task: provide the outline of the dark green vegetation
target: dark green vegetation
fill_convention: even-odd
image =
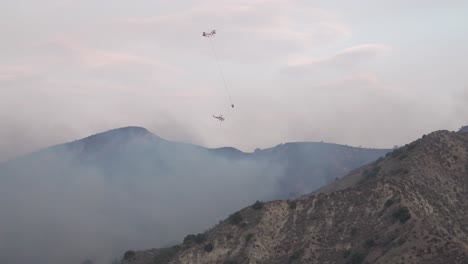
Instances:
[[[299,260],[304,253],[304,250],[302,249],[297,249],[299,250],[295,250],[292,254],[289,259],[290,264],[291,263],[297,260]]]
[[[348,264],[359,264],[363,263],[364,259],[365,259],[365,255],[361,253],[353,253],[350,257],[349,261],[345,262]]]
[[[153,263],[151,264],[168,264],[171,259],[181,248],[180,246],[175,246],[169,248],[161,249],[158,255],[156,255],[153,259]]]
[[[204,250],[207,252],[211,252],[212,251],[214,247],[213,244],[209,243],[204,246]]]
[[[222,263],[224,264],[239,264],[237,261],[233,260],[227,260]]]
[[[228,221],[233,225],[240,225],[242,223],[243,219],[243,218],[240,212],[237,212],[229,216]]]
[[[400,207],[398,210],[393,213],[393,217],[394,217],[400,221],[401,223],[405,223],[407,221],[411,218],[411,215],[409,209],[406,207]]]
[[[369,248],[373,247],[377,245],[374,239],[368,239],[366,242],[366,246]]]
[[[255,210],[259,210],[263,208],[264,204],[264,203],[260,201],[256,201],[252,206],[253,209]]]
[[[385,207],[389,207],[395,203],[397,201],[393,198],[391,198],[387,200],[384,205]]]
[[[345,250],[343,253],[343,258],[346,258],[350,256],[351,255],[351,251],[349,250]]]
[[[404,153],[398,156],[399,161],[400,160],[406,159],[408,156],[408,154],[406,153]]]
[[[135,256],[136,254],[136,252],[132,250],[129,250],[125,252],[123,258],[125,260],[129,260]]]
[[[190,234],[186,236],[183,241],[183,244],[188,244],[193,243],[200,244],[206,241],[206,236],[205,234],[201,234],[193,235],[195,234]]]
[[[403,245],[406,241],[406,238],[400,238],[399,240],[398,238],[397,245],[399,246]]]
[[[363,178],[362,182],[364,182],[370,179],[375,178],[378,174],[380,170],[380,166],[375,166],[369,171],[370,170],[365,170],[363,173],[364,178]]]
[[[414,142],[410,144],[407,144],[404,146],[393,150],[393,151],[386,154],[387,157],[390,156],[394,158],[398,158],[399,160],[403,160],[407,158],[408,156],[408,152],[409,152],[416,148],[419,142],[417,141]]]
[[[294,210],[294,208],[295,210],[297,206],[297,202],[295,201],[290,201],[289,204],[289,208]]]

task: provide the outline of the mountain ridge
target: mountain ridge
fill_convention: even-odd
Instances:
[[[304,141],[294,141],[278,144],[274,146],[265,148],[258,148],[253,151],[243,151],[232,146],[212,147],[206,147],[192,143],[169,140],[165,139],[154,133],[144,127],[136,126],[125,126],[96,133],[92,135],[66,142],[57,144],[24,154],[6,161],[0,162],[0,164],[9,162],[13,160],[41,152],[66,146],[71,149],[82,143],[87,148],[91,148],[93,146],[100,145],[141,138],[148,140],[148,141],[155,140],[198,147],[217,152],[222,153],[238,155],[248,154],[263,153],[275,150],[287,146],[294,145],[307,144],[319,146],[323,144],[324,145],[355,149],[378,150],[391,150],[388,148],[370,148],[350,146],[346,145],[328,142]]]
[[[466,126],[462,126],[459,130],[460,133],[468,133],[468,125]]]
[[[467,201],[468,179],[468,134],[443,131],[436,131],[390,153],[384,158],[357,169],[328,188],[290,201],[281,200],[253,205],[242,209],[201,235],[204,239],[198,242],[186,239],[183,244],[172,248],[133,252],[121,261],[126,264],[169,263],[207,263],[337,263],[350,264],[373,263],[431,263],[468,264],[468,205]],[[353,179],[352,183],[338,184],[349,178]]]

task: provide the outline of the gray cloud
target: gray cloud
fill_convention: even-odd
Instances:
[[[455,104],[453,94],[468,82],[462,71],[466,68],[467,40],[464,33],[466,3],[455,1],[447,4],[429,0],[427,13],[416,12],[419,4],[361,1],[357,4],[297,1],[187,1],[170,3],[159,1],[115,1],[109,2],[47,0],[40,3],[25,0],[0,3],[0,33],[5,36],[0,44],[0,117],[5,125],[0,126],[1,141],[0,160],[31,151],[39,147],[74,139],[118,126],[137,125],[146,127],[166,138],[215,146],[230,145],[246,150],[274,145],[284,141],[329,139],[353,145],[391,146],[404,143],[418,136],[421,131],[447,128],[456,130],[466,120],[460,115],[452,115],[454,108],[442,107],[432,117],[420,110]],[[373,118],[373,109],[353,108],[353,101],[369,107],[376,100],[389,120],[404,120],[424,127],[416,129],[407,126],[379,139],[368,141],[370,133],[380,134],[386,131],[351,125],[347,134],[343,133],[330,124],[346,123],[339,111],[328,110],[346,105],[357,123],[364,123]],[[236,107],[231,112],[207,40],[200,36],[200,31],[218,28],[219,34],[215,43]],[[229,118],[221,128],[210,118],[212,114],[225,114]],[[410,102],[401,118],[402,111],[394,111],[395,105],[405,105]],[[301,127],[305,132],[292,131],[291,127]],[[251,132],[248,138],[242,133],[247,129]],[[285,68],[294,75],[283,74]],[[353,91],[339,95],[342,90]]]
[[[334,69],[344,67],[354,67],[358,64],[373,58],[384,55],[389,55],[391,48],[387,46],[383,45],[375,44],[364,44],[362,45],[354,46],[346,49],[328,58],[320,59],[296,58],[290,60],[289,65],[292,67],[316,67],[320,68],[325,66]]]

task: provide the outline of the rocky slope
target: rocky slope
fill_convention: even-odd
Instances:
[[[392,264],[431,263],[468,264],[468,134],[443,131],[438,131],[430,134],[389,154],[384,158],[356,170],[347,176],[316,192],[296,200],[258,203],[233,214],[228,218],[203,234],[187,236],[183,244],[170,248],[127,252],[122,262],[126,264],[189,263],[197,264],[206,263],[344,263],[348,264],[371,263]]]

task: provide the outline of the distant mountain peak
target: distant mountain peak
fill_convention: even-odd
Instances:
[[[462,126],[458,132],[463,133],[468,133],[468,125],[464,126]]]
[[[141,127],[133,126],[129,126],[127,127],[123,127],[110,130],[103,132],[87,137],[82,140],[85,140],[95,138],[113,138],[119,136],[123,136],[126,138],[131,138],[146,137],[150,136],[151,137],[158,137],[145,128]]]
[[[133,126],[126,126],[128,127],[124,127],[113,129],[102,133],[115,132],[129,133],[140,134],[152,134],[150,131],[143,127]]]
[[[129,126],[127,127],[117,128],[86,137],[82,139],[71,142],[65,145],[70,149],[79,150],[80,153],[87,153],[95,151],[102,149],[107,146],[111,146],[115,147],[122,144],[135,140],[159,140],[160,138],[145,128],[141,127],[133,126]]]

